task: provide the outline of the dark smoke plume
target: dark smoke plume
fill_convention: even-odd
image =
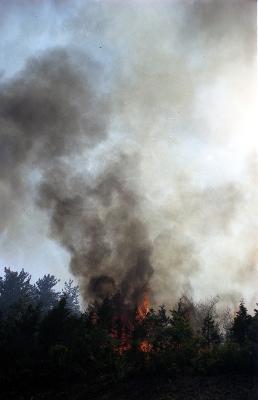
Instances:
[[[151,248],[144,224],[139,217],[138,200],[136,191],[126,178],[126,173],[138,168],[124,158],[114,163],[93,179],[86,173],[77,172],[73,161],[82,153],[81,148],[91,150],[105,139],[108,122],[108,107],[96,84],[97,74],[97,67],[81,55],[58,50],[53,51],[38,59],[31,60],[24,71],[13,81],[3,86],[0,100],[1,112],[1,182],[9,184],[12,195],[20,195],[15,182],[20,182],[24,169],[35,168],[40,174],[39,191],[37,197],[38,204],[51,214],[51,236],[62,244],[71,255],[70,265],[72,273],[78,277],[81,283],[82,293],[85,299],[100,299],[119,290],[124,300],[132,304],[138,301],[152,274],[152,267],[150,263]],[[84,69],[80,68],[80,63],[84,63]],[[22,187],[20,193],[27,193]]]
[[[38,249],[50,248],[47,233],[70,254],[70,271],[79,279],[84,300],[98,300],[119,290],[122,303],[135,304],[144,291],[151,289],[153,304],[172,303],[184,293],[198,301],[205,296],[230,296],[236,304],[242,295],[252,304],[257,293],[258,193],[257,187],[256,54],[256,2],[239,0],[147,1],[76,1],[76,8],[65,3],[47,9],[37,5],[40,16],[37,28],[30,9],[19,5],[12,19],[13,8],[6,3],[6,25],[16,23],[18,28],[6,65],[12,69],[3,73],[0,83],[0,223],[3,257],[14,251],[24,253],[23,265],[32,254],[32,265]],[[17,59],[12,48],[18,48],[24,62],[30,54],[35,54],[22,71],[9,60]],[[35,264],[42,263],[52,270],[52,253],[45,255],[43,250]],[[33,32],[35,44],[29,54],[26,49],[27,36]],[[60,267],[67,255],[57,247]],[[42,41],[52,50],[36,55],[43,49],[37,44]],[[53,50],[54,45],[66,48]],[[56,33],[58,41],[51,37]]]
[[[148,288],[149,280],[153,272],[150,260],[151,254],[151,247],[145,227],[139,216],[139,201],[136,189],[127,183],[125,174],[129,168],[132,174],[133,165],[125,159],[119,160],[110,168],[104,170],[96,180],[87,183],[87,176],[74,177],[69,172],[64,175],[60,173],[56,175],[57,171],[52,171],[41,187],[40,205],[52,211],[51,224],[51,232],[54,237],[59,239],[64,247],[68,249],[71,255],[71,272],[81,280],[82,293],[85,299],[89,298],[97,300],[114,294],[118,290],[125,302],[133,305],[137,303]]]
[[[91,145],[97,143],[104,137],[107,123],[106,105],[100,102],[95,91],[92,87],[89,79],[95,80],[99,69],[85,57],[72,51],[54,50],[38,58],[31,59],[27,64],[26,68],[10,81],[2,83],[0,98],[0,179],[1,201],[1,224],[3,230],[7,226],[9,219],[15,218],[15,214],[22,199],[31,196],[27,177],[37,170],[41,175],[45,169],[52,168],[58,160],[76,153],[82,145]],[[98,108],[98,118],[93,118],[93,116]],[[83,69],[79,66],[83,63]]]

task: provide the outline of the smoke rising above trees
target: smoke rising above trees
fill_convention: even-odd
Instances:
[[[121,291],[126,300],[131,301],[142,293],[152,273],[150,258],[151,247],[145,227],[137,213],[138,196],[132,185],[126,183],[124,173],[127,169],[127,163],[125,158],[108,166],[96,180],[75,172],[74,166],[70,165],[72,158],[79,154],[81,145],[87,148],[94,147],[105,138],[108,118],[105,114],[107,107],[87,82],[95,76],[80,74],[79,61],[88,62],[85,58],[58,50],[44,56],[39,60],[31,62],[15,81],[4,87],[2,98],[1,116],[5,124],[1,139],[4,165],[2,179],[5,183],[5,171],[9,171],[10,165],[14,163],[12,171],[15,180],[20,179],[23,169],[36,167],[41,175],[37,197],[39,206],[45,208],[51,215],[51,235],[61,243],[71,254],[71,271],[81,279],[82,293],[102,298],[115,288]],[[114,287],[110,288],[105,281],[114,279]],[[10,189],[15,196],[16,185]],[[93,67],[89,61],[89,70]],[[7,178],[10,185],[11,180]]]
[[[35,207],[48,217],[49,236],[67,250],[70,258],[70,271],[78,280],[83,298],[100,300],[118,290],[127,302],[135,303],[145,290],[151,289],[154,303],[177,297],[183,292],[197,297],[218,293],[238,300],[242,295],[252,297],[256,290],[250,278],[257,274],[257,226],[254,216],[258,210],[252,135],[254,85],[256,70],[254,60],[256,35],[255,4],[217,1],[186,2],[170,1],[150,6],[144,3],[126,2],[123,6],[115,2],[76,2],[76,7],[60,26],[67,41],[54,49],[50,46],[26,59],[25,66],[12,76],[1,80],[0,107],[0,197],[1,215],[0,224],[5,244],[26,208]],[[35,225],[41,225],[40,216]]]

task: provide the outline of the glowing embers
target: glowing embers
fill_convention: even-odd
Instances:
[[[152,346],[150,342],[147,340],[142,340],[139,345],[139,349],[141,352],[148,353],[152,350]]]

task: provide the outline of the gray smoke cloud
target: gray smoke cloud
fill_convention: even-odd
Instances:
[[[29,196],[28,175],[37,170],[42,174],[49,167],[53,169],[57,161],[62,157],[70,156],[78,152],[79,146],[89,146],[99,141],[106,134],[105,130],[107,126],[107,105],[98,99],[95,91],[89,82],[87,75],[80,67],[80,62],[84,62],[88,68],[88,73],[94,81],[97,73],[96,65],[73,51],[56,50],[29,61],[25,69],[12,79],[2,83],[0,101],[0,163],[1,204],[1,224],[3,228],[16,217],[15,208]],[[99,115],[97,119],[92,117],[97,108]],[[13,203],[13,207],[10,206],[9,200]]]
[[[7,181],[11,191],[10,196],[26,194],[26,187],[17,187],[15,182],[20,181],[25,169],[36,168],[40,173],[38,204],[51,214],[51,236],[60,242],[71,254],[70,266],[72,273],[80,279],[83,297],[94,299],[103,298],[120,290],[124,299],[132,304],[136,303],[147,287],[149,279],[153,271],[150,261],[151,248],[145,226],[137,213],[138,194],[132,185],[125,182],[125,172],[137,169],[133,164],[127,165],[126,157],[106,166],[101,174],[93,180],[87,175],[83,176],[75,172],[74,159],[81,153],[80,148],[91,149],[104,140],[108,126],[108,104],[100,96],[101,90],[96,85],[96,65],[83,56],[72,51],[54,50],[36,60],[31,60],[17,78],[4,85],[0,101],[2,126],[1,139],[2,170],[1,177],[3,184]],[[80,70],[80,63],[84,64],[84,70]],[[93,80],[95,87],[90,87]],[[7,210],[13,213],[8,206]]]
[[[97,299],[113,294],[115,290],[119,290],[126,301],[135,303],[146,288],[153,271],[150,261],[151,248],[145,226],[137,215],[137,195],[132,186],[126,184],[124,174],[128,168],[126,158],[113,164],[107,166],[99,177],[92,181],[87,176],[80,176],[69,163],[80,153],[80,148],[92,148],[104,140],[108,124],[108,105],[97,95],[101,93],[96,84],[92,89],[90,81],[96,81],[94,65],[84,57],[70,51],[55,50],[36,60],[30,61],[24,71],[13,81],[4,85],[0,101],[2,126],[1,139],[1,177],[3,184],[7,181],[13,196],[23,194],[25,187],[17,188],[16,182],[21,180],[23,169],[36,167],[41,173],[37,203],[51,213],[51,235],[65,247],[71,255],[70,265],[72,273],[80,278],[83,295]],[[80,71],[80,62],[89,63],[85,72]]]
[[[50,170],[49,176],[45,178],[40,189],[40,205],[48,210],[52,210],[51,221],[51,234],[60,241],[69,251],[71,255],[70,267],[73,274],[80,279],[82,292],[84,299],[102,300],[107,296],[113,295],[119,290],[124,301],[132,305],[137,304],[148,288],[149,280],[153,272],[150,258],[152,248],[145,225],[141,218],[138,208],[139,196],[131,183],[127,183],[125,173],[130,169],[131,174],[136,167],[124,157],[105,169],[98,177],[93,180],[86,176],[74,176],[63,168],[58,171]]]
[[[1,228],[8,233],[8,227],[15,224],[24,205],[34,203],[49,216],[49,236],[67,250],[70,256],[70,270],[79,282],[84,300],[98,300],[119,290],[128,304],[136,304],[145,291],[151,291],[154,302],[173,302],[182,292],[197,299],[219,294],[234,302],[244,295],[251,304],[256,293],[258,226],[256,222],[258,207],[255,138],[256,26],[256,5],[252,2],[215,0],[147,2],[111,1],[77,1],[73,12],[59,26],[67,40],[63,48],[47,49],[28,60],[26,66],[14,76],[1,81],[0,106],[0,184]]]

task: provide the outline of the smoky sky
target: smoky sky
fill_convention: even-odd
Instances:
[[[2,20],[3,52],[0,100],[0,166],[1,246],[3,259],[15,263],[15,255],[22,246],[24,264],[29,250],[23,235],[32,237],[34,249],[40,248],[45,240],[56,244],[67,253],[62,269],[68,270],[80,284],[82,297],[86,301],[100,299],[119,290],[127,303],[137,303],[145,291],[151,291],[153,302],[171,302],[183,293],[198,298],[217,294],[237,300],[244,295],[251,304],[256,294],[258,225],[257,221],[257,142],[255,136],[256,118],[256,4],[251,1],[162,1],[158,2],[76,1],[73,6],[65,2],[46,1],[43,5],[28,0],[21,3],[2,3]],[[40,264],[51,270],[48,254],[44,254]]]

